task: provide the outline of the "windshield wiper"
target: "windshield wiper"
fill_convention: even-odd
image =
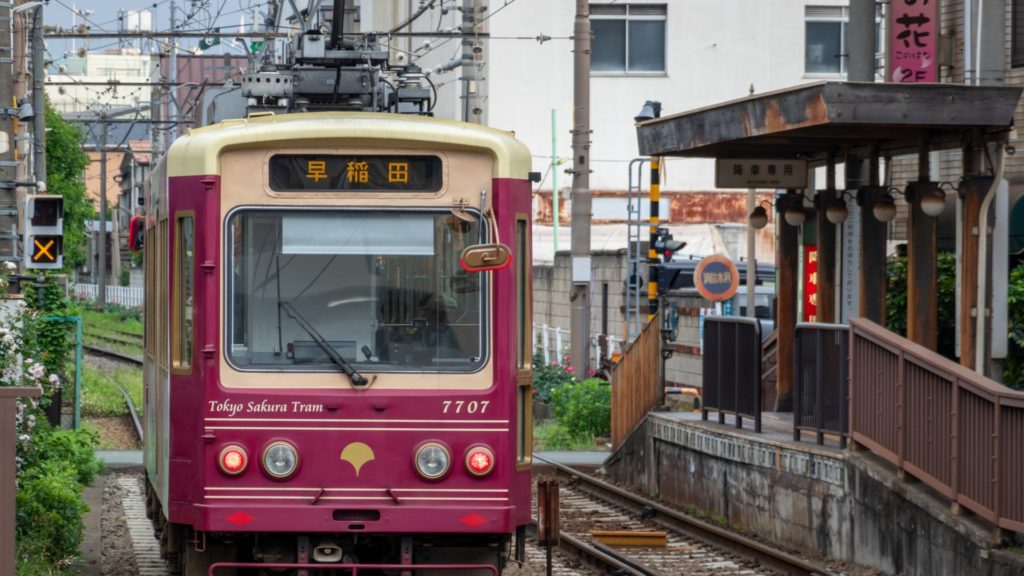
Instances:
[[[350,363],[341,356],[336,349],[331,346],[317,330],[310,325],[306,319],[301,316],[291,303],[282,301],[278,305],[284,309],[288,317],[295,321],[298,325],[306,331],[313,340],[328,356],[335,364],[339,366],[350,380],[351,384],[355,387],[364,387],[368,385],[369,381],[355,370]]]

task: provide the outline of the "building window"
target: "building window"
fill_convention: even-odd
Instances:
[[[1011,66],[1015,68],[1020,67],[1024,67],[1024,0],[1013,0],[1012,5],[1011,38]]]
[[[845,75],[847,71],[847,30],[849,19],[849,8],[839,6],[806,6],[805,11],[805,73],[813,75]],[[875,47],[876,59],[876,69],[880,69],[885,63],[881,60],[884,56],[881,50],[882,28],[881,6],[876,11]]]
[[[591,26],[593,35],[591,59],[591,70],[598,73],[642,74],[664,73],[666,69],[666,5],[608,4],[590,4]]]

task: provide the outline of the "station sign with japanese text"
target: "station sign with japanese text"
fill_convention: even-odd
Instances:
[[[442,166],[440,158],[433,156],[374,156],[352,155],[305,155],[279,154],[271,157],[269,163],[269,180],[271,189],[275,191],[346,192],[373,191],[436,192],[442,188]]]
[[[716,176],[715,185],[719,188],[768,188],[801,189],[807,187],[807,161],[795,159],[744,159],[718,158],[716,162]]]
[[[738,271],[734,263],[727,257],[723,255],[711,255],[701,259],[694,271],[694,284],[701,296],[708,300],[715,302],[727,301],[734,295],[740,284]]]
[[[939,81],[938,73],[939,40],[938,27],[939,13],[939,0],[892,0],[889,4],[889,20],[887,24],[889,32],[889,81],[896,83],[933,83]]]

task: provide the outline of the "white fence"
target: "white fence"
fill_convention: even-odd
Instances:
[[[560,363],[564,356],[569,353],[571,342],[569,330],[551,326],[545,325],[534,325],[533,329],[534,333],[535,353],[543,357],[545,365],[549,365],[553,363]],[[600,354],[599,335],[591,335],[591,356],[592,366],[599,365]],[[622,351],[623,343],[621,339],[613,337],[608,337],[608,356]]]
[[[143,307],[144,299],[144,294],[143,289],[139,287],[106,285],[106,304],[117,304],[128,307]],[[94,284],[87,284],[77,283],[71,285],[70,290],[72,295],[79,299],[90,300],[94,301],[98,300],[98,285]]]

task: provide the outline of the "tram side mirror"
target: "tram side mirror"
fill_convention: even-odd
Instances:
[[[144,225],[144,218],[140,216],[134,216],[129,222],[129,232],[128,247],[131,252],[137,254],[141,251],[144,241],[144,236],[145,232]]]
[[[482,244],[466,247],[460,256],[460,263],[464,270],[471,273],[505,269],[511,264],[512,257],[509,247],[503,244]]]

